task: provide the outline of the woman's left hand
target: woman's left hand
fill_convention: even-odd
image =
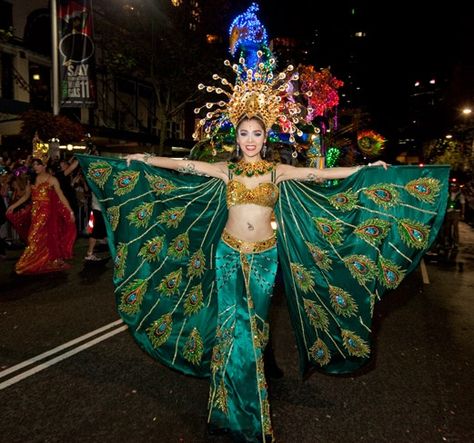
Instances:
[[[388,167],[389,166],[391,165],[381,160],[379,160],[373,163],[368,163],[369,168],[370,167],[375,166],[383,166],[383,167],[386,171]]]

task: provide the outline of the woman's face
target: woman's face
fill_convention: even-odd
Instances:
[[[251,158],[256,157],[260,158],[260,153],[264,144],[266,136],[265,131],[260,121],[256,119],[247,120],[247,118],[240,123],[237,129],[237,143],[241,150],[245,158]]]
[[[36,161],[34,161],[32,165],[33,169],[36,174],[38,174],[44,171],[44,165]]]

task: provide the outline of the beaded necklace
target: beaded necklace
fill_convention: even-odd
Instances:
[[[241,175],[243,174],[249,177],[256,175],[264,175],[270,172],[274,169],[274,163],[269,162],[264,160],[260,160],[256,162],[248,162],[240,161],[236,163],[228,163],[228,169],[232,170],[235,175]]]

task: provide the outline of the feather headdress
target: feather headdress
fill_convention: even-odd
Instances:
[[[198,89],[224,95],[227,99],[214,102],[208,102],[203,106],[194,110],[197,115],[204,109],[208,110],[206,116],[200,119],[192,138],[197,139],[202,138],[201,130],[203,129],[205,138],[210,138],[225,124],[230,122],[235,128],[243,118],[257,117],[262,120],[268,132],[274,124],[279,124],[281,132],[288,133],[290,143],[295,143],[295,134],[302,136],[302,132],[297,126],[307,113],[312,111],[297,101],[297,97],[303,94],[294,90],[292,83],[300,77],[291,64],[286,69],[275,76],[273,70],[275,63],[274,58],[270,59],[268,64],[259,61],[255,70],[247,68],[245,64],[245,59],[239,58],[239,64],[232,64],[227,60],[223,63],[227,66],[231,66],[236,75],[235,85],[217,74],[212,75],[213,79],[220,82],[222,86],[206,86],[202,84],[198,85]],[[262,52],[258,51],[257,56],[262,58]],[[311,92],[308,92],[304,95],[311,96]]]

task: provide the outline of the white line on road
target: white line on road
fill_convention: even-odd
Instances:
[[[421,270],[422,278],[424,284],[430,284],[429,276],[428,273],[424,259],[421,259],[420,266]]]
[[[73,349],[50,360],[44,363],[38,365],[5,381],[0,384],[0,390],[1,390],[24,379],[41,371],[65,359],[82,351],[127,329],[129,326],[124,325],[107,333],[96,338]]]
[[[27,366],[38,361],[42,360],[47,357],[74,345],[106,330],[123,323],[123,320],[120,319],[116,321],[108,324],[70,341],[50,350],[36,356],[30,359],[11,367],[6,369],[0,373],[0,379]]]

